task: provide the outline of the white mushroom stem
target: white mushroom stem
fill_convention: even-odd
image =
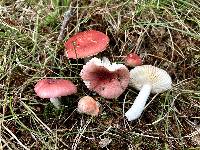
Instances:
[[[85,64],[91,60],[92,58],[92,56],[87,56],[89,57],[85,57],[84,60],[84,64]]]
[[[110,61],[109,60],[107,57],[103,57],[102,59],[102,63],[105,64],[110,65]]]
[[[126,118],[127,116],[128,121],[131,121],[136,119],[140,117],[142,112],[143,112],[144,108],[144,107],[149,96],[151,91],[152,86],[149,84],[145,84],[141,89],[133,104],[129,110],[125,113]]]
[[[60,100],[58,99],[60,98],[55,97],[57,98],[50,98],[51,103],[58,109],[60,108],[61,104]]]

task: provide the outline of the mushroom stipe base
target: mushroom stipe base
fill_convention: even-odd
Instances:
[[[50,102],[58,109],[60,109],[61,105],[61,103],[60,98],[50,98]]]

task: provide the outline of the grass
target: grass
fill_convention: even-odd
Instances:
[[[84,1],[48,1],[44,0],[26,1],[8,1],[2,0],[0,8],[0,103],[0,125],[0,149],[97,149],[102,149],[100,145],[103,141],[109,141],[107,147],[109,149],[200,149],[200,145],[199,141],[200,137],[199,129],[200,123],[200,57],[200,3],[196,0],[179,1],[173,0],[169,0],[161,1],[157,0],[135,1]],[[157,66],[166,70],[171,76],[173,80],[173,88],[166,92],[159,94],[150,96],[147,106],[141,117],[137,120],[129,123],[123,116],[123,112],[129,109],[138,93],[138,91],[130,87],[116,100],[108,100],[88,90],[80,78],[79,74],[83,64],[83,60],[68,60],[64,54],[63,42],[79,31],[89,30],[87,29],[95,29],[105,33],[110,37],[110,42],[107,51],[100,53],[97,57],[105,56],[114,62],[123,62],[122,57],[132,51],[136,52],[142,56],[143,64],[149,64]],[[71,79],[77,86],[79,91],[75,95],[62,98],[63,106],[60,110],[56,110],[49,102],[48,100],[37,97],[33,90],[34,86],[39,79],[45,77]],[[91,95],[102,104],[102,113],[97,117],[92,117],[77,113],[76,109],[79,98],[87,95]],[[59,34],[64,12],[68,9],[70,2],[75,12],[65,30],[65,34],[64,41],[57,43],[57,39]]]

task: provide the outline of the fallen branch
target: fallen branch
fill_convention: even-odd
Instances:
[[[70,19],[74,14],[75,11],[72,9],[71,4],[69,8],[64,14],[64,20],[63,20],[59,35],[57,39],[57,42],[59,42],[63,40],[65,31],[65,27],[66,27]]]

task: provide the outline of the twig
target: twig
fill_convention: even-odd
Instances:
[[[36,118],[36,122],[37,120],[41,125],[42,123],[43,127],[45,127],[51,134],[52,132],[52,131],[46,124],[41,121],[41,119],[39,119],[35,113],[22,101],[21,100],[21,104],[32,114],[34,114],[32,115]]]
[[[16,140],[19,144],[21,146],[26,150],[29,150],[29,148],[28,148],[15,136],[8,128],[3,125],[2,127]]]
[[[59,42],[63,40],[64,36],[64,32],[65,28],[67,25],[70,19],[73,15],[74,14],[74,10],[72,9],[71,4],[69,8],[64,14],[64,20],[63,20],[59,35],[57,39],[57,42]]]
[[[6,140],[3,138],[1,138],[1,139],[4,144],[4,145],[0,147],[1,150],[6,149],[12,150],[12,148],[8,145],[12,143],[10,141],[14,139],[15,138],[11,137],[8,141],[6,138]],[[15,147],[15,150],[19,150],[19,149]],[[14,147],[14,146],[13,145],[13,147]]]
[[[92,118],[88,119],[90,120],[87,120],[86,124],[84,125],[82,129],[80,129],[80,131],[75,138],[74,142],[72,146],[72,150],[76,150],[78,145],[80,142],[81,138],[83,135],[86,129],[92,120]]]

